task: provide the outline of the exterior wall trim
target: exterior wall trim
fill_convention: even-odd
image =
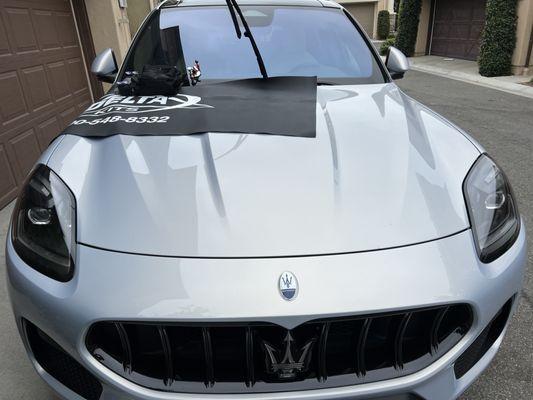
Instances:
[[[92,34],[89,23],[88,17],[84,0],[70,0],[70,2],[75,24],[82,55],[84,61],[85,69],[91,95],[93,101],[103,96],[104,92],[101,84],[90,72],[92,61],[96,55]]]
[[[427,38],[426,49],[425,54],[430,56],[431,52],[432,42],[433,38],[434,28],[434,24],[436,8],[436,4],[437,0],[431,0],[430,18],[429,22],[429,26]]]

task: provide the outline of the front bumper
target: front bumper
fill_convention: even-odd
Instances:
[[[423,244],[382,251],[333,256],[268,259],[184,259],[130,255],[79,246],[76,272],[73,280],[67,283],[53,281],[25,265],[7,242],[8,286],[16,320],[23,337],[22,318],[27,319],[37,326],[102,382],[104,390],[101,399],[159,399],[178,400],[207,398],[226,399],[356,399],[412,393],[426,399],[452,399],[462,393],[490,362],[502,341],[501,336],[478,363],[460,379],[454,378],[453,363],[474,340],[508,299],[520,292],[526,261],[526,240],[523,228],[519,237],[510,250],[491,264],[482,264],[478,260],[470,230],[444,239]],[[444,304],[469,303],[474,311],[474,320],[471,330],[452,350],[428,367],[414,374],[399,378],[354,386],[296,392],[217,395],[165,393],[143,388],[118,376],[103,366],[90,355],[85,345],[87,329],[95,322],[104,320],[155,321],[208,321],[213,322],[256,321],[271,322],[290,329],[312,319],[336,316],[366,314]],[[278,293],[277,278],[287,269],[298,277],[300,288],[299,298],[291,302],[284,301]],[[38,372],[61,396],[70,399],[79,398],[48,375],[28,352]]]

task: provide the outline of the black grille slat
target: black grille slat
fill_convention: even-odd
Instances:
[[[206,367],[206,375],[205,382],[206,387],[213,387],[215,383],[213,354],[211,336],[209,327],[203,327],[202,330],[202,341],[204,354],[204,358]]]
[[[174,379],[173,363],[171,346],[167,332],[164,326],[158,326],[158,330],[160,338],[164,356],[165,367],[166,371],[166,377],[164,380],[164,385],[171,386]]]
[[[432,325],[431,335],[430,339],[431,347],[431,353],[434,354],[437,352],[439,343],[438,340],[438,332],[440,328],[440,326],[445,315],[448,311],[450,307],[444,307],[438,312]]]
[[[132,370],[133,357],[132,353],[131,346],[128,335],[122,323],[115,323],[115,327],[118,333],[122,347],[122,365],[126,373],[131,374]]]
[[[95,359],[123,377],[141,386],[166,392],[223,394],[280,392],[316,389],[379,381],[413,373],[428,366],[452,348],[466,334],[472,323],[471,306],[460,304],[368,315],[323,319],[306,322],[290,329],[269,322],[185,323],[100,322],[92,325],[87,338],[87,347]],[[109,336],[109,327],[116,333]]]
[[[322,325],[319,341],[318,358],[318,377],[319,381],[326,381],[328,376],[327,373],[326,356],[327,346],[327,342],[330,328],[330,324],[331,323],[327,322]]]
[[[246,327],[246,387],[250,387],[255,384],[254,361],[254,348],[253,331],[251,327]]]
[[[395,353],[395,367],[402,370],[404,366],[403,361],[403,341],[406,329],[412,315],[411,313],[406,313],[403,318],[398,328],[395,340],[395,347],[394,345]]]
[[[368,318],[364,321],[363,327],[360,334],[358,339],[357,352],[356,356],[357,358],[357,368],[356,370],[358,375],[363,376],[366,374],[365,357],[365,351],[367,338],[369,330],[371,325],[372,319]]]

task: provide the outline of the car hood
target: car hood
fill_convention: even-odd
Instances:
[[[480,151],[455,127],[405,95],[393,84],[378,85],[319,87],[317,98],[317,138],[210,133],[198,135],[166,137],[118,135],[99,140],[65,135],[48,162],[72,190],[77,202],[77,238],[80,243],[116,251],[181,257],[272,257],[329,254],[375,250],[419,243],[451,235],[470,227],[461,190],[464,178]]]

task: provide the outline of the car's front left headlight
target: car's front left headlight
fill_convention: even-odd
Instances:
[[[76,227],[76,209],[74,197],[68,188],[58,176],[46,166],[40,164],[32,173],[21,192],[14,211],[12,223],[12,242],[17,253],[29,266],[54,279],[65,282],[71,279],[73,274],[75,255]]]
[[[510,185],[503,171],[486,155],[482,155],[476,162],[470,171],[464,183],[464,192],[470,220],[480,260],[485,263],[492,262],[510,248],[516,239],[520,229],[520,218],[515,199]]]

